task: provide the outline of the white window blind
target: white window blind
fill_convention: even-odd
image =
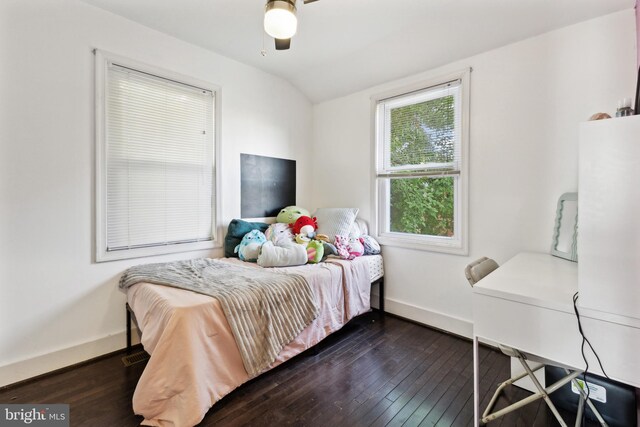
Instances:
[[[384,146],[381,160],[377,169],[379,177],[414,177],[436,175],[456,175],[460,174],[461,158],[461,118],[460,97],[461,80],[457,80],[433,87],[420,90],[392,98],[381,100],[378,104],[379,129]]]
[[[213,92],[115,64],[109,63],[106,73],[105,102],[105,188],[106,252],[113,252],[141,248],[213,240],[214,170],[214,96]]]

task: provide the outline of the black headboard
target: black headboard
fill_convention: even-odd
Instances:
[[[252,218],[275,217],[283,207],[296,204],[296,161],[292,160],[246,154],[241,153],[241,218]]]

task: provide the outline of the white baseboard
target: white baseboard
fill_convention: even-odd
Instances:
[[[6,365],[0,367],[0,387],[8,385],[69,366],[115,351],[125,348],[126,344],[126,335],[124,331],[117,334],[104,337],[94,341],[88,342]],[[132,335],[132,343],[135,344],[139,343],[139,335],[134,327]]]
[[[442,313],[389,298],[385,298],[385,311],[408,319],[471,339],[473,338],[473,323],[470,321]]]

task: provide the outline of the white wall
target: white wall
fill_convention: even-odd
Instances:
[[[239,152],[294,159],[298,161],[298,204],[309,205],[309,182],[303,173],[309,168],[310,154],[305,146],[311,138],[312,108],[308,100],[288,83],[273,76],[165,35],[75,0],[2,0],[0,7],[0,386],[88,358],[124,347],[125,296],[117,290],[117,280],[124,269],[135,264],[201,256],[221,256],[221,250],[95,264],[94,259],[94,70],[92,48],[98,48],[219,85],[222,89],[222,163],[223,213],[220,223],[226,225],[229,220],[240,215]]]
[[[313,182],[313,202],[318,206],[359,206],[363,218],[372,218],[371,194],[372,154],[371,95],[414,82],[471,67],[470,172],[470,256],[449,255],[384,246],[388,311],[467,336],[471,334],[471,290],[462,273],[466,264],[482,255],[491,256],[501,264],[520,251],[549,251],[557,198],[562,193],[577,190],[578,123],[586,120],[592,113],[604,111],[614,115],[617,99],[633,96],[635,88],[635,25],[632,9],[575,25],[494,50],[433,70],[314,106],[314,136],[313,157],[330,166],[332,173],[315,173],[323,178]]]

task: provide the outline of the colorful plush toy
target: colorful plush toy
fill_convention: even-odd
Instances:
[[[316,263],[320,262],[323,258],[324,254],[324,249],[323,242],[316,240],[311,240],[308,244],[306,249],[307,251],[308,263]]]
[[[289,206],[282,209],[277,216],[276,221],[279,223],[292,224],[301,216],[310,216],[310,213],[306,209],[296,206]]]
[[[253,262],[257,261],[262,246],[267,240],[264,233],[263,233],[258,230],[252,230],[244,236],[240,244],[235,247],[234,252],[239,254],[239,258],[244,261]]]
[[[309,263],[318,263],[323,259],[324,253],[324,246],[320,240],[329,240],[325,235],[316,234],[317,222],[315,217],[304,216],[300,216],[294,223],[289,225],[295,235],[295,241],[296,243],[305,247],[307,252]]]
[[[315,235],[315,231],[318,227],[316,218],[304,215],[298,218],[293,224],[289,224],[294,234],[302,234],[308,237],[312,237]]]
[[[368,235],[363,235],[362,234],[361,239],[363,239],[364,249],[364,255],[376,255],[381,253],[381,249],[379,243],[372,237]]]
[[[296,235],[295,236],[295,243],[305,246],[305,247],[310,243],[311,239],[308,237],[302,234],[298,234]]]
[[[338,253],[336,248],[333,244],[326,242],[322,242],[323,246],[324,254],[323,256],[327,256],[332,255],[338,256]]]
[[[271,242],[276,246],[282,247],[294,244],[294,236],[291,230],[289,225],[284,223],[274,223],[269,226],[265,232],[266,239]]]
[[[336,235],[335,245],[338,254],[341,258],[351,260],[355,258],[363,255],[364,251],[364,242],[362,238],[356,238],[354,237],[350,238],[346,236]]]
[[[317,221],[315,217],[312,218],[308,216],[301,216],[292,224],[290,226],[292,230],[295,235],[296,242],[302,244],[308,244],[309,241],[313,239],[320,240],[328,242],[328,236],[321,234],[316,234],[317,225]]]
[[[308,259],[307,252],[303,246],[292,244],[288,246],[275,246],[271,241],[267,241],[262,246],[261,252],[257,260],[258,265],[265,267],[281,267],[303,265],[307,263]]]

